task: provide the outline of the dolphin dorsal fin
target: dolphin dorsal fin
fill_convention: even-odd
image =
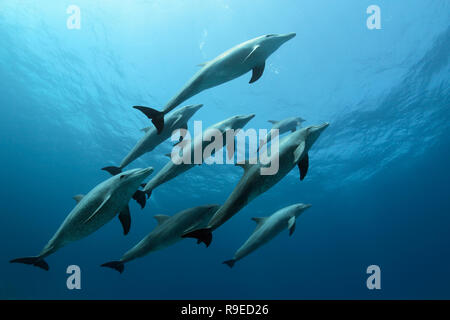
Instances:
[[[254,217],[250,219],[254,221],[258,224],[260,224],[264,223],[267,219],[267,217]]]
[[[84,196],[83,194],[78,194],[74,196],[73,197],[73,198],[78,204]]]
[[[247,165],[249,164],[243,163],[235,163],[235,167],[236,166],[243,168],[245,171],[247,169]]]
[[[250,219],[254,221],[257,223],[257,226],[254,231],[255,232],[262,226],[267,219],[267,217],[254,217]]]
[[[158,224],[159,225],[160,225],[166,221],[171,217],[167,215],[156,215],[153,217],[157,220]]]
[[[240,167],[244,169],[244,171],[246,171],[254,165],[250,163],[235,163],[235,167],[236,166]]]
[[[280,121],[272,120],[268,120],[268,122],[272,124],[275,124]]]
[[[256,45],[253,49],[247,56],[244,60],[243,63],[245,63],[255,52],[260,46],[258,45]]]

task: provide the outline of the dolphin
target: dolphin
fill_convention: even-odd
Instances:
[[[222,262],[231,268],[234,266],[235,262],[243,258],[271,240],[285,229],[289,229],[289,235],[292,235],[295,229],[296,220],[300,214],[311,206],[310,204],[303,204],[299,203],[284,208],[277,211],[269,217],[252,218],[258,225],[252,234],[248,239],[235,253],[233,259]]]
[[[166,120],[166,124],[163,131],[159,134],[156,131],[156,129],[149,127],[142,129],[145,133],[144,135],[137,143],[134,147],[122,161],[118,167],[114,166],[109,166],[102,169],[113,175],[119,174],[123,168],[144,154],[151,151],[171,136],[174,130],[181,129],[187,129],[187,121],[203,106],[201,103],[197,105],[192,105],[183,107],[169,115]]]
[[[265,144],[271,141],[271,138],[273,130],[279,130],[278,134],[281,135],[289,131],[293,132],[297,130],[297,127],[300,127],[303,122],[306,121],[300,117],[291,117],[280,121],[272,120],[268,120],[268,122],[273,124],[272,128],[271,129],[265,139],[261,141],[257,151]]]
[[[278,151],[269,156],[269,164],[278,159],[279,165],[278,171],[272,175],[264,175],[260,174],[260,169],[265,166],[259,163],[253,164],[236,164],[244,168],[244,173],[237,185],[225,202],[208,223],[208,227],[187,233],[182,237],[190,237],[195,238],[204,243],[208,247],[212,240],[212,232],[238,212],[251,201],[261,194],[270,189],[284,177],[297,165],[300,172],[300,180],[304,179],[307,173],[309,165],[309,161],[308,152],[321,133],[329,126],[328,122],[318,126],[310,126],[291,133],[280,140]]]
[[[163,249],[182,240],[181,235],[190,230],[197,228],[206,226],[209,220],[219,207],[219,205],[204,205],[184,210],[171,217],[166,215],[156,215],[155,218],[158,222],[158,226],[136,245],[124,254],[120,260],[108,262],[100,266],[112,268],[121,273],[124,271],[124,264],[130,261],[144,256],[152,252]]]
[[[54,235],[48,242],[39,255],[35,256],[15,259],[10,261],[12,263],[21,263],[33,265],[41,268],[49,271],[49,267],[44,258],[48,256],[69,243],[79,240],[87,236],[96,231],[115,217],[117,213],[122,226],[125,236],[129,231],[131,222],[130,211],[128,205],[130,199],[136,191],[143,180],[153,172],[153,168],[149,167],[144,169],[133,169],[112,177],[93,188],[90,192],[85,195],[77,195],[73,198],[78,202],[69,214]]]
[[[283,44],[297,35],[294,32],[287,34],[271,34],[265,35],[249,40],[234,47],[221,54],[212,60],[200,65],[202,67],[165,106],[162,111],[143,106],[135,106],[133,107],[141,111],[150,119],[157,129],[158,133],[162,132],[164,125],[164,116],[166,114],[186,100],[205,90],[219,85],[232,80],[241,76],[252,70],[252,76],[249,84],[257,81],[262,75],[264,71],[266,59],[278,49]]]
[[[225,139],[228,131],[233,130],[236,132],[243,127],[256,115],[252,114],[249,115],[240,115],[231,117],[213,125],[204,131],[202,135],[196,138],[189,144],[187,144],[181,149],[180,154],[189,151],[191,156],[191,163],[184,163],[176,164],[171,160],[147,183],[143,189],[143,192],[150,196],[153,190],[160,185],[172,179],[194,167],[195,165],[192,159],[194,156],[194,152],[201,150],[201,155],[212,139],[210,139],[211,135],[218,131],[222,134],[222,138]],[[214,155],[217,150],[213,149],[210,155]],[[223,142],[229,146],[230,141],[225,141]],[[234,138],[231,145],[234,146]],[[230,156],[231,152],[229,152]]]

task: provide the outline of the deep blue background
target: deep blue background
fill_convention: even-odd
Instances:
[[[450,126],[449,67],[450,45],[450,3],[446,1],[263,1],[221,0],[199,1],[90,1],[5,1],[0,2],[0,242],[0,298],[82,298],[229,299],[392,298],[448,298],[450,255],[450,201],[449,192]],[[284,45],[267,62],[265,75],[253,85],[248,85],[249,75],[202,93],[187,102],[206,105],[193,118],[209,125],[236,114],[257,114],[247,127],[268,128],[267,120],[299,115],[308,120],[305,124],[332,123],[310,153],[310,173],[301,183],[296,170],[217,230],[213,244],[207,250],[191,239],[128,264],[122,275],[98,266],[102,263],[117,258],[155,227],[154,214],[173,214],[188,207],[224,201],[240,177],[242,169],[231,166],[200,166],[155,190],[145,210],[131,203],[133,222],[130,234],[125,238],[116,219],[91,236],[66,247],[47,259],[51,271],[7,263],[12,258],[37,254],[75,204],[71,196],[88,191],[108,176],[99,168],[118,163],[142,134],[139,130],[149,122],[130,106],[140,104],[160,108],[203,63],[238,43],[263,34],[297,32],[297,37]],[[296,201],[314,204],[299,220],[293,238],[284,233],[263,248],[239,262],[232,270],[222,265],[254,230],[253,216],[265,216]],[[129,167],[154,166],[158,171],[167,161],[163,155],[171,149],[168,141]],[[82,291],[67,291],[65,268],[72,263],[82,267]],[[382,267],[382,291],[367,291],[365,269],[373,263]],[[382,7],[382,30],[368,30],[366,8],[373,3]],[[66,29],[66,9],[70,3],[81,6],[81,30]]]

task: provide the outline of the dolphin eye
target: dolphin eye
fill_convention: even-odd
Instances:
[[[120,180],[126,177],[126,175],[121,175],[119,178]]]

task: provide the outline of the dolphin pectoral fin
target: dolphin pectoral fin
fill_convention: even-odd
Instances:
[[[300,180],[302,181],[305,177],[308,171],[309,165],[309,157],[307,152],[306,154],[298,164],[298,166],[300,173]]]
[[[131,224],[131,218],[129,206],[128,205],[119,213],[118,217],[122,225],[124,235],[127,235],[129,232]]]
[[[106,171],[112,175],[114,176],[121,173],[122,171],[123,170],[119,167],[113,166],[107,166],[109,167],[105,167],[100,170],[102,170]]]
[[[263,64],[258,66],[254,68],[253,67],[252,73],[252,77],[249,83],[253,83],[257,81],[263,74],[265,67],[265,61]]]
[[[189,232],[183,235],[182,234],[182,238],[193,238],[197,239],[197,243],[200,244],[201,242],[205,243],[206,247],[210,247],[209,246],[212,241],[212,232],[210,228],[203,228],[205,229],[200,229]]]
[[[100,205],[94,212],[95,213],[92,213],[90,217],[85,220],[84,223],[85,224],[92,220],[101,210],[105,205],[111,197],[111,195],[107,195],[103,202]]]
[[[230,260],[225,261],[222,263],[227,265],[231,268],[233,267],[236,261],[237,260],[232,259]]]
[[[159,225],[163,224],[166,221],[171,218],[170,216],[166,215],[156,215],[153,217],[157,220],[158,224]]]
[[[298,163],[303,155],[303,154],[305,147],[305,142],[303,142],[295,149],[294,154],[294,164],[298,164]]]
[[[292,217],[288,220],[288,224],[289,234],[290,236],[294,233],[296,224],[296,217]]]
[[[38,257],[25,257],[23,258],[19,258],[11,260],[10,259],[10,263],[21,263],[31,265],[38,267],[47,271],[49,270],[49,266],[42,258]]]
[[[143,113],[150,119],[156,128],[159,135],[161,133],[164,127],[164,113],[159,111],[158,110],[143,106],[134,106],[132,107],[139,110]]]
[[[132,198],[140,205],[142,209],[145,207],[146,203],[146,196],[145,192],[141,191],[142,190],[138,190],[133,194]]]
[[[110,261],[112,262],[108,262],[101,265],[101,267],[107,267],[115,270],[121,273],[124,271],[124,263],[121,261]]]
[[[260,46],[258,45],[256,45],[253,49],[246,57],[243,62],[244,63],[253,56],[253,55]]]
[[[84,196],[83,194],[77,194],[79,195],[75,195],[73,198],[78,204]]]

